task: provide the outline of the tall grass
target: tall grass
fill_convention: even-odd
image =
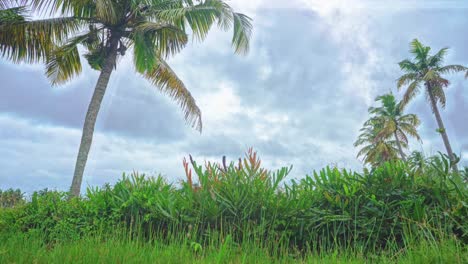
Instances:
[[[221,244],[198,247],[185,238],[172,240],[168,243],[163,243],[157,240],[149,242],[136,239],[129,239],[124,232],[108,236],[95,235],[91,236],[87,235],[76,241],[63,241],[52,244],[44,244],[44,239],[38,231],[29,234],[21,233],[6,235],[0,235],[0,263],[123,263],[260,263],[319,263],[323,264],[356,263],[391,263],[416,264],[439,263],[461,264],[468,263],[468,251],[454,240],[443,240],[435,244],[424,242],[412,244],[404,251],[390,252],[379,254],[347,250],[337,250],[325,252],[308,251],[300,253],[283,248],[276,254],[272,254],[268,248],[261,247],[253,241],[246,241],[240,245],[227,239]]]

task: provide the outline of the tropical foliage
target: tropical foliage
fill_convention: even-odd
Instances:
[[[420,174],[402,162],[385,163],[371,172],[358,173],[345,170],[326,168],[302,179],[282,183],[291,169],[286,167],[273,172],[261,167],[261,161],[253,151],[249,151],[244,159],[236,163],[207,163],[202,167],[191,159],[183,164],[187,174],[187,180],[178,185],[169,184],[161,177],[154,178],[136,174],[125,176],[115,185],[88,189],[86,197],[68,200],[66,193],[48,191],[34,194],[30,202],[2,212],[3,229],[11,232],[41,230],[47,243],[80,239],[84,235],[109,228],[109,232],[119,226],[145,237],[156,236],[159,241],[169,241],[174,234],[187,234],[190,240],[203,246],[210,244],[213,237],[231,237],[234,242],[253,241],[276,247],[288,247],[303,250],[313,249],[321,251],[336,248],[359,248],[367,250],[379,250],[387,248],[402,249],[409,240],[442,239],[446,236],[455,236],[467,242],[468,228],[464,220],[468,212],[466,202],[468,190],[458,174],[451,173],[448,159],[443,156],[436,158],[441,164],[431,161],[424,162],[424,174]],[[276,241],[272,245],[267,241]]]

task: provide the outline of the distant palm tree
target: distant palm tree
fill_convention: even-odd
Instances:
[[[400,68],[406,73],[398,79],[397,83],[398,89],[407,86],[403,99],[404,106],[413,99],[418,93],[423,85],[424,86],[427,96],[438,125],[438,131],[441,135],[446,149],[454,170],[458,170],[456,163],[456,158],[451,147],[443,121],[438,108],[438,102],[444,109],[446,102],[446,98],[444,90],[449,84],[448,80],[442,77],[443,74],[458,72],[467,72],[465,76],[468,76],[468,68],[461,65],[443,65],[443,61],[448,49],[449,48],[443,48],[433,55],[429,54],[431,48],[423,45],[415,38],[411,43],[411,52],[414,56],[413,60],[405,59],[399,63]]]
[[[399,150],[396,140],[379,136],[384,126],[383,120],[375,119],[370,119],[364,123],[364,125],[358,138],[354,144],[355,148],[356,147],[362,146],[358,153],[357,158],[362,157],[364,163],[370,165],[374,167],[378,166],[385,162],[397,159]],[[407,145],[404,141],[399,143],[406,149]]]
[[[369,113],[372,115],[371,120],[373,119],[382,124],[381,128],[376,137],[378,139],[387,139],[391,137],[394,138],[402,160],[406,162],[406,159],[401,142],[403,142],[408,146],[408,139],[407,135],[414,137],[420,141],[420,137],[417,131],[417,127],[420,123],[419,118],[414,114],[404,114],[404,109],[405,105],[400,102],[397,102],[393,94],[386,94],[376,98],[376,101],[381,102],[381,106],[369,108]]]
[[[82,45],[86,51],[85,57],[92,68],[100,72],[86,116],[72,183],[70,190],[71,196],[79,196],[84,171],[92,141],[97,116],[112,72],[116,67],[118,58],[124,56],[128,48],[133,49],[133,60],[136,71],[176,101],[182,109],[187,122],[200,131],[202,127],[201,113],[192,95],[165,60],[182,50],[188,42],[188,33],[192,33],[196,40],[203,40],[212,26],[216,24],[222,29],[226,30],[232,27],[234,31],[232,43],[236,53],[244,54],[248,51],[252,25],[249,17],[233,11],[231,7],[221,0],[39,0],[29,0],[33,11],[56,16],[60,14],[61,18],[51,19],[35,27],[31,24],[28,29],[38,33],[46,29],[53,36],[37,36],[53,40],[53,45],[47,45],[49,41],[44,41],[45,45],[40,46],[39,53],[33,42],[19,50],[15,44],[24,30],[24,25],[9,26],[6,34],[7,29],[3,27],[1,43],[10,43],[1,50],[3,55],[15,61],[23,60],[34,61],[46,60],[46,74],[54,85],[65,83],[80,73],[82,69],[78,46]]]

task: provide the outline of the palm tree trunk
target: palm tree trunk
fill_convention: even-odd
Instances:
[[[112,72],[116,62],[118,38],[112,38],[111,42],[109,55],[107,56],[96,84],[92,98],[87,111],[83,128],[80,146],[76,162],[72,184],[70,188],[70,197],[77,197],[80,193],[84,170],[86,165],[88,156],[92,142],[95,125],[99,110]]]
[[[401,143],[397,135],[396,130],[394,131],[394,135],[399,151],[402,159],[405,163],[407,161],[401,145]]]
[[[447,133],[442,120],[435,98],[431,90],[429,85],[428,87],[428,91],[432,107],[439,129],[439,133],[441,134],[447,153],[449,157],[452,162],[452,168],[454,171],[458,171],[458,167],[455,163],[455,157],[450,144]]]

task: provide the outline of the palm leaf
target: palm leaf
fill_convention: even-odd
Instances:
[[[202,128],[201,112],[194,99],[189,91],[175,73],[162,58],[157,58],[157,65],[154,69],[144,72],[143,76],[149,80],[154,85],[160,89],[164,93],[168,95],[178,103],[184,113],[184,117],[187,123],[201,132]]]
[[[435,101],[441,104],[442,108],[445,108],[446,102],[446,98],[444,90],[443,90],[442,86],[438,85],[433,85],[432,87],[431,85],[430,92],[434,97]],[[428,101],[430,101],[429,89],[428,91],[427,89],[427,93],[426,93]]]
[[[410,44],[411,47],[410,52],[414,54],[418,63],[426,63],[428,56],[429,53],[431,48],[427,46],[424,46],[418,39],[414,39]]]
[[[236,53],[241,54],[246,54],[249,49],[249,42],[252,31],[251,19],[247,16],[239,13],[234,13],[232,9],[225,2],[218,0],[205,0],[194,6],[192,1],[183,1],[178,5],[165,9],[151,8],[153,18],[164,21],[169,21],[180,28],[185,31],[185,22],[189,25],[196,39],[201,40],[205,39],[210,29],[215,22],[220,28],[224,30],[230,29],[232,23],[234,28],[233,31],[232,44]]]
[[[402,100],[402,105],[405,106],[416,96],[420,89],[420,82],[419,80],[415,80],[410,84],[405,92],[405,93]]]
[[[401,69],[408,73],[413,73],[415,74],[419,72],[419,67],[413,62],[407,59],[404,60],[398,63]]]
[[[418,79],[419,75],[420,74],[414,73],[409,73],[402,75],[397,81],[397,88],[400,89],[401,89],[401,87],[405,86]]]
[[[17,7],[3,8],[0,7],[0,26],[3,24],[12,23],[16,23],[25,21],[25,17],[27,12],[27,10],[25,6],[15,6]]]
[[[464,66],[460,65],[446,65],[448,66],[444,66],[438,69],[438,72],[441,74],[454,73],[466,71],[468,75],[468,68]]]
[[[4,34],[0,34],[0,54],[5,57],[15,62],[25,61],[30,63],[33,62],[38,62],[45,59],[47,56],[47,52],[52,49],[55,45],[59,45],[63,42],[70,36],[78,32],[82,27],[84,21],[71,17],[66,17],[64,18],[56,18],[33,21],[28,21],[20,23],[9,24],[1,25],[0,28]]]
[[[20,6],[24,7],[27,1],[25,0],[0,0],[0,10],[2,10],[14,8]]]
[[[178,7],[160,10],[156,9],[157,10],[152,9],[151,12],[154,19],[161,21],[167,21],[178,26],[183,30],[185,30],[184,22],[187,22],[191,29],[195,37],[199,40],[205,39],[211,27],[218,19],[220,15],[226,13],[218,8],[221,6],[214,4],[220,1],[206,1],[196,5],[185,6],[181,3]]]
[[[119,19],[116,9],[115,5],[116,1],[110,0],[95,0],[96,12],[96,16],[99,20],[108,24],[112,24],[112,25],[117,23]]]
[[[153,47],[149,46],[147,48],[151,49],[156,48],[160,56],[166,58],[170,55],[175,54],[179,52],[184,48],[188,41],[187,36],[183,31],[176,27],[172,25],[164,23],[144,22],[137,25],[134,30],[132,34],[140,40],[144,38],[150,40]]]
[[[428,66],[433,67],[439,67],[443,62],[445,55],[447,54],[448,48],[442,48],[442,49],[438,51],[435,55],[431,56],[428,61]]]
[[[77,45],[84,37],[77,37],[72,41],[68,44],[61,47],[55,49],[51,52],[47,58],[46,67],[46,74],[50,80],[53,85],[61,84],[65,83],[74,77],[80,74],[82,69],[81,64],[80,58],[78,50]]]
[[[400,129],[398,129],[397,131],[396,129],[396,134],[398,138],[400,140],[400,144],[403,148],[403,144],[402,143],[408,144],[408,139],[404,132]]]
[[[232,42],[234,48],[236,53],[240,54],[244,54],[248,53],[250,44],[249,41],[252,33],[252,29],[251,18],[245,15],[237,13],[234,13],[234,32]]]

